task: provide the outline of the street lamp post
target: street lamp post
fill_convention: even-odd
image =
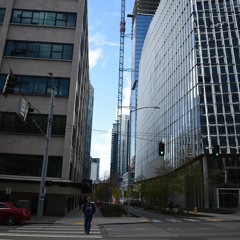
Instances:
[[[49,73],[52,79],[52,85],[51,96],[49,113],[48,118],[47,132],[45,137],[46,137],[45,147],[44,151],[44,155],[42,169],[41,180],[39,193],[39,197],[37,213],[37,218],[42,218],[43,216],[43,212],[45,196],[45,185],[47,173],[48,161],[48,154],[49,144],[51,136],[51,132],[53,119],[54,101],[55,99],[55,87],[54,82],[53,73]]]
[[[138,110],[147,109],[160,109],[160,107],[156,106],[151,106],[147,107],[141,107],[134,109],[130,110],[129,123],[129,127],[128,125],[129,129],[128,128],[129,139],[128,146],[129,150],[128,153],[129,151],[128,158],[128,184],[127,186],[128,190],[127,189],[128,193],[127,210],[127,215],[130,216],[130,197],[131,193],[130,188],[130,184],[131,170],[130,172],[131,164],[131,117],[132,113],[138,111]]]

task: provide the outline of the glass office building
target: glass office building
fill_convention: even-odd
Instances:
[[[153,0],[149,1],[143,0],[136,0],[134,5],[133,14],[132,37],[132,65],[131,88],[131,102],[130,100],[131,109],[137,109],[138,85],[139,71],[139,67],[140,59],[144,42],[148,29],[153,17],[156,10],[159,4],[160,0]],[[134,163],[135,156],[136,134],[136,124],[137,112],[133,111],[131,114],[131,152],[130,152],[132,163]]]
[[[240,140],[239,80],[240,68],[239,50],[240,14],[240,2],[231,0],[215,0],[210,1],[188,0],[170,1],[162,0],[150,26],[143,47],[139,71],[138,106],[159,106],[160,110],[146,109],[138,112],[137,122],[136,155],[135,178],[150,179],[156,177],[156,170],[164,161],[168,161],[170,170],[178,169],[190,162],[198,162],[199,166],[203,171],[205,191],[204,195],[205,207],[209,207],[212,203],[216,207],[239,207],[239,197],[240,179],[239,174],[240,160],[239,156]],[[159,156],[158,150],[159,142],[165,142],[165,157]],[[219,146],[220,156],[213,155],[213,148]],[[229,203],[227,195],[235,199],[232,203]]]

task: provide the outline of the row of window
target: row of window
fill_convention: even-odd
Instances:
[[[37,114],[29,113],[27,117],[26,122],[23,122],[22,118],[15,113],[5,112],[0,112],[0,132],[16,133],[29,134],[42,134],[39,128],[40,127],[43,132],[46,133],[47,129],[48,119],[48,115],[42,114]],[[66,122],[66,116],[54,115],[53,117],[52,130],[51,134],[55,136],[64,136],[65,134]]]
[[[11,23],[18,24],[42,25],[47,26],[72,27],[70,28],[72,28],[76,27],[76,22],[77,14],[75,13],[54,12],[47,11],[27,10],[20,10],[16,9],[12,11]],[[0,22],[1,24],[4,20],[5,13],[6,9],[2,8],[0,8]]]
[[[14,88],[14,93],[34,94],[37,95],[47,95],[51,93],[52,85],[52,79],[48,77],[30,76],[16,76],[17,78],[17,82]],[[66,78],[54,78],[54,80],[55,92],[56,96],[60,96],[67,97],[69,93],[69,89],[70,79]],[[0,78],[0,92],[2,92],[6,79],[7,75],[1,73]]]
[[[76,25],[76,20],[77,14],[75,13],[70,13],[54,12],[30,10],[13,10],[12,16],[11,19],[11,23],[24,24],[29,24],[50,26],[71,27],[75,27]]]
[[[5,52],[4,56],[16,56],[20,57],[37,58],[58,59],[68,60],[72,60],[73,50],[73,44],[48,43],[40,42],[15,41],[8,40],[6,44]]]
[[[6,154],[0,154],[0,174],[9,175],[13,175],[28,176],[41,177],[43,156],[20,155]],[[61,177],[62,167],[62,157],[57,157],[49,156],[48,166],[47,173],[47,177],[54,177],[59,178]]]
[[[211,6],[213,10],[214,9],[218,10],[216,8],[218,5],[219,9],[225,9],[225,4],[224,0],[217,0],[219,1],[214,2],[216,1],[211,1],[211,5],[210,4],[208,1],[198,2],[197,3],[197,8],[198,10],[209,9],[210,7]],[[233,1],[233,5],[232,5],[230,0],[226,0],[226,7],[229,8],[230,8],[238,4],[236,0]]]

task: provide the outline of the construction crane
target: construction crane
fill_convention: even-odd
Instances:
[[[118,92],[118,118],[117,123],[118,143],[118,152],[117,161],[118,170],[117,175],[117,179],[119,179],[120,164],[121,156],[121,131],[122,113],[122,109],[123,89],[123,82],[124,62],[124,43],[126,26],[125,15],[125,0],[121,0],[121,12],[120,31],[120,47],[119,66],[119,73]]]

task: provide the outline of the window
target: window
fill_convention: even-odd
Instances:
[[[0,209],[8,209],[9,208],[6,204],[2,203],[0,203]]]
[[[55,57],[51,57],[51,44],[42,43],[40,44],[39,53],[39,58],[53,58]],[[61,59],[60,57],[59,59]]]
[[[67,44],[45,43],[31,42],[15,41],[7,41],[6,47],[5,50],[5,56],[15,56],[19,57],[36,58],[58,59],[68,60],[72,60],[73,49],[73,45],[71,44]]]
[[[17,83],[14,89],[14,93],[23,93],[27,94],[44,95],[49,95],[50,93],[48,88],[52,86],[52,82],[51,84],[52,79],[49,77],[28,76],[19,76],[18,74],[17,79]],[[69,93],[69,89],[70,79],[64,78],[54,78],[55,90],[56,97],[57,96],[67,97]],[[6,80],[7,75],[2,74],[1,76],[0,74],[0,91],[2,91]]]
[[[5,12],[6,10],[2,8],[0,8],[0,22],[1,24],[4,20]]]
[[[222,115],[218,115],[217,118],[218,124],[224,124],[225,120],[224,122],[224,116]]]
[[[218,127],[219,133],[220,134],[226,134],[226,131],[225,126],[220,126]]]
[[[47,128],[48,115],[41,114],[37,114],[29,113],[28,115],[25,124],[22,120],[20,116],[19,116],[15,113],[5,112],[1,112],[0,131],[1,132],[23,133],[26,134],[35,134],[40,135],[42,134],[40,130],[36,127],[35,123],[36,121],[39,126],[41,126],[41,130],[46,134]],[[66,122],[66,116],[54,115],[53,118],[52,131],[52,135],[59,136],[64,136],[65,134]]]
[[[71,28],[76,26],[76,20],[77,14],[75,13],[53,12],[24,10],[19,10],[15,9],[12,14],[11,23],[21,24],[40,25],[52,26],[67,27],[71,27]]]
[[[1,154],[0,155],[0,165],[2,166],[0,169],[0,174],[8,175],[12,175],[31,176],[40,177],[41,175],[43,156],[33,155]],[[62,157],[59,157],[49,156],[48,166],[47,177],[54,177],[59,178],[61,177],[62,161]],[[5,207],[2,205],[0,205],[0,209],[1,208]]]

